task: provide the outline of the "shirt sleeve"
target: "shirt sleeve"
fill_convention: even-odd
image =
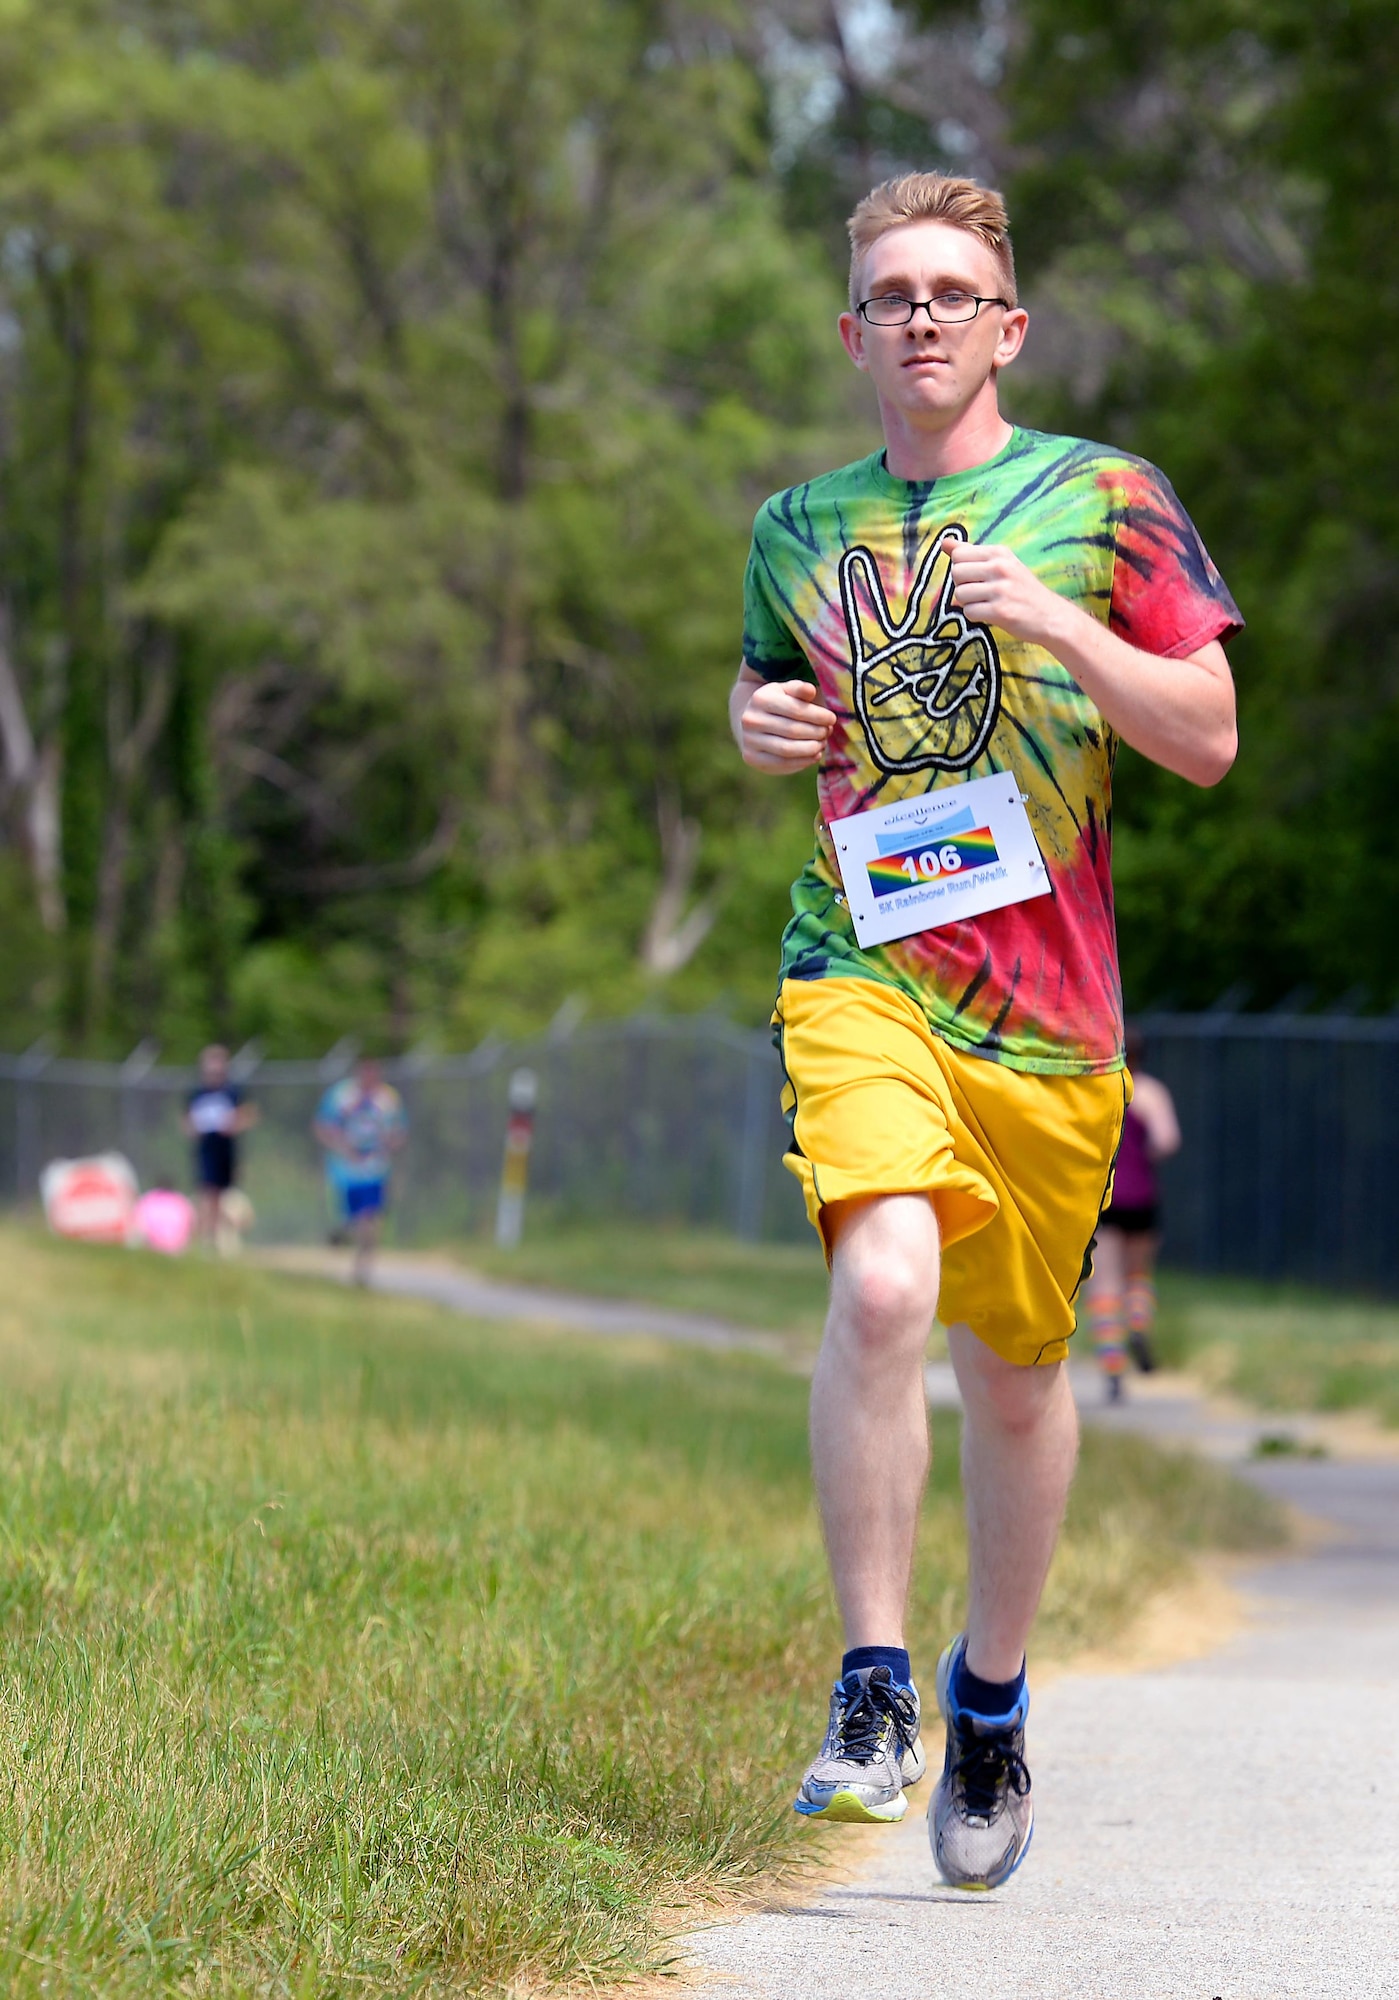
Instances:
[[[786,609],[774,548],[775,530],[764,507],[756,518],[744,586],[743,656],[746,663],[766,680],[775,681],[796,678],[815,679],[808,660],[793,632],[789,613]]]
[[[1164,475],[1145,463],[1133,466],[1122,480],[1114,522],[1114,560],[1110,612],[1110,628],[1137,648],[1160,657],[1186,657],[1214,639],[1227,639],[1243,628],[1243,618],[1191,520]]]

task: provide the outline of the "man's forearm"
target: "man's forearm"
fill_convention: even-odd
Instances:
[[[1201,786],[1217,783],[1229,769],[1237,748],[1233,684],[1221,644],[1211,639],[1188,657],[1161,658],[1132,646],[1072,601],[1056,594],[1007,546],[963,543],[949,537],[944,543],[954,581],[952,603],[966,618],[1043,647],[1067,669],[1116,734],[1149,759]]]
[[[1212,641],[1193,656],[1162,658],[1133,646],[1074,605],[1062,600],[1062,610],[1052,614],[1040,642],[1072,675],[1120,738],[1152,761],[1198,785],[1208,786],[1219,782],[1231,766],[1237,749],[1234,691],[1222,647]]]

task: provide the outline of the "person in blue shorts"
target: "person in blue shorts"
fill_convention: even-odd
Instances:
[[[393,1161],[407,1142],[407,1122],[400,1094],[384,1079],[378,1062],[366,1057],[357,1064],[353,1075],[331,1086],[323,1096],[313,1125],[314,1135],[328,1155],[332,1182],[338,1189],[355,1248],[354,1282],[367,1286],[388,1198]]]

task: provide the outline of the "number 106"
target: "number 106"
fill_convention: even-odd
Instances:
[[[963,859],[956,846],[948,844],[936,850],[930,848],[906,857],[902,865],[912,883],[939,878],[942,874],[955,872],[963,866]]]

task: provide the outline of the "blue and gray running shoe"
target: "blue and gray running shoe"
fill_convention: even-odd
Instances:
[[[929,1808],[929,1835],[936,1867],[947,1884],[970,1891],[1000,1887],[1024,1858],[1033,1833],[1033,1813],[1030,1776],[1024,1760],[1024,1729],[1028,1711],[1028,1689],[1009,1716],[986,1717],[956,1705],[952,1693],[954,1670],[966,1650],[965,1634],[959,1634],[939,1658],[936,1681],[937,1704],[946,1724],[945,1766]]]
[[[799,1814],[828,1821],[888,1823],[902,1819],[906,1811],[905,1787],[916,1783],[925,1773],[926,1761],[919,1738],[920,1704],[915,1687],[896,1684],[886,1664],[852,1671],[833,1685],[828,1729],[820,1751],[805,1774],[794,1807]]]

